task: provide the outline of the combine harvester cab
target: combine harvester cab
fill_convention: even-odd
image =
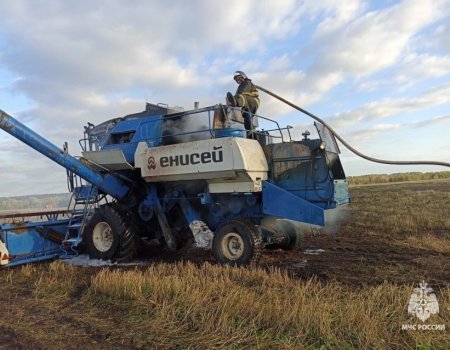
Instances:
[[[315,124],[320,138],[310,140],[306,131],[302,140],[292,140],[290,127],[280,128],[277,122],[257,115],[249,117],[259,120],[266,130],[245,131],[241,109],[219,105],[188,111],[171,109],[166,106],[148,104],[143,112],[113,119],[96,126],[89,124],[85,129],[85,137],[80,141],[83,156],[78,160],[56,147],[3,112],[0,121],[0,127],[67,169],[75,205],[69,209],[70,219],[54,220],[61,239],[56,243],[61,250],[59,255],[79,251],[87,252],[90,257],[120,261],[133,259],[145,244],[159,242],[160,249],[177,249],[193,241],[195,246],[211,250],[220,263],[242,265],[257,261],[263,248],[270,247],[291,248],[298,243],[298,229],[272,223],[280,220],[294,228],[296,222],[324,226],[324,211],[349,202],[348,187],[339,157],[339,150],[333,135],[323,125]],[[13,229],[5,224],[1,226],[0,236],[11,262],[13,243],[6,235],[20,241],[19,235],[12,236]],[[53,241],[40,229],[33,236],[46,241]],[[84,205],[83,210],[76,209],[77,204]]]

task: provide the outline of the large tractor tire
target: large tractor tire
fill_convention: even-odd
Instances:
[[[257,262],[261,254],[264,245],[262,235],[251,221],[243,219],[244,220],[232,220],[221,227],[215,232],[212,245],[212,251],[214,256],[219,263],[224,264],[240,266],[244,266],[249,264],[253,264]]]
[[[139,241],[134,229],[133,222],[127,217],[126,213],[120,211],[117,205],[113,204],[111,205],[104,205],[96,209],[93,215],[88,222],[85,228],[83,241],[87,252],[91,258],[118,261],[125,261],[133,259],[136,255],[138,247]]]

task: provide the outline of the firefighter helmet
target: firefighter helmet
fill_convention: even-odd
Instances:
[[[247,75],[242,71],[236,71],[234,75],[234,79],[236,80],[238,76],[239,77],[240,76],[245,79],[248,79]]]

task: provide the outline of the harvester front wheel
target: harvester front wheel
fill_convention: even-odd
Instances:
[[[87,224],[84,233],[84,242],[87,252],[91,258],[101,259],[105,260],[124,261],[134,258],[137,250],[138,240],[133,228],[135,226],[127,218],[126,214],[121,212],[116,206],[108,205],[103,205],[95,210],[93,215]]]
[[[240,266],[246,265],[257,262],[261,254],[263,247],[263,240],[261,234],[252,222],[248,220],[232,220],[224,225],[215,232],[212,245],[212,251],[214,256],[219,263]]]

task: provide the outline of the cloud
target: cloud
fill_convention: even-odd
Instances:
[[[278,70],[274,72],[269,69],[267,72],[256,73],[253,78],[254,82],[258,85],[288,100],[293,101],[300,105],[308,105],[318,100],[317,97],[302,89],[302,83],[305,73],[300,70]],[[263,92],[260,91],[261,107],[258,113],[262,115],[266,115],[278,117],[293,110],[293,109],[272,97],[267,95]]]
[[[441,77],[450,74],[450,56],[441,56],[426,54],[412,54],[405,57],[400,68],[394,76],[394,80],[400,85],[412,86],[418,81],[430,78]]]
[[[443,115],[445,116],[440,116],[420,121],[414,121],[410,123],[407,124],[407,126],[418,128],[426,127],[434,125],[446,124],[450,124],[450,115]]]
[[[424,94],[414,97],[409,97],[394,99],[384,99],[368,103],[358,108],[338,114],[328,119],[329,123],[337,127],[350,126],[363,121],[376,120],[395,116],[401,114],[406,114],[425,109],[425,108],[450,103],[450,84],[448,83],[428,90]]]
[[[24,144],[8,135],[2,135],[0,143],[0,160],[0,177],[1,181],[0,188],[0,196],[5,197],[9,196],[44,193],[58,193],[67,191],[65,170],[37,152]]]
[[[417,33],[445,15],[445,2],[417,1],[404,1],[394,6],[376,11],[368,12],[355,19],[349,16],[352,21],[337,30],[324,31],[319,25],[316,41],[312,45],[318,52],[316,59],[309,70],[305,83],[322,95],[349,78],[362,79],[384,69],[392,67],[401,61],[403,52],[407,49],[410,41]],[[359,13],[355,9],[353,13]]]
[[[423,30],[444,16],[445,2],[404,1],[394,6],[366,12],[366,4],[354,1],[347,2],[343,5],[329,0],[321,3],[305,2],[304,7],[305,16],[321,18],[317,25],[310,42],[298,52],[289,54],[285,53],[273,59],[254,75],[256,82],[299,105],[307,107],[322,101],[336,87],[353,80],[357,82],[361,91],[374,91],[381,88],[387,84],[392,85],[392,76],[382,82],[370,78],[376,73],[391,68],[401,67],[395,76],[395,84],[404,84],[408,75],[410,84],[422,80],[447,74],[448,57],[415,53],[410,47],[412,41]],[[288,113],[291,109],[270,98],[263,105],[262,110],[276,116]],[[305,61],[304,68],[296,68],[298,60]],[[362,118],[353,116],[355,122]]]
[[[450,26],[448,22],[438,26],[432,35],[431,38],[428,38],[428,42],[430,47],[441,52],[448,54],[450,53]]]
[[[402,128],[402,124],[376,124],[376,125],[369,127],[364,128],[360,128],[355,130],[344,132],[344,139],[352,145],[359,145],[367,142],[373,139],[381,133],[384,133],[390,131],[396,130]]]
[[[316,2],[311,1],[299,2],[287,0],[275,3],[251,1],[245,2],[231,1],[226,5],[233,11],[224,11],[221,4],[193,1],[185,5],[171,6],[167,4],[136,1],[133,6],[124,10],[122,1],[111,1],[104,5],[93,6],[88,1],[79,1],[76,5],[50,1],[44,7],[28,1],[17,1],[1,8],[5,20],[0,27],[14,45],[4,52],[2,60],[7,67],[23,76],[13,87],[42,104],[72,108],[89,109],[96,104],[108,105],[110,97],[128,91],[147,91],[147,96],[162,96],[163,100],[174,94],[185,95],[181,102],[194,101],[194,96],[186,96],[187,91],[199,94],[201,89],[221,81],[224,67],[237,60],[236,67],[248,69],[263,83],[270,81],[271,88],[302,105],[309,105],[319,102],[328,91],[341,83],[350,75],[368,74],[387,65],[382,61],[393,63],[412,35],[436,17],[439,6],[421,2],[406,2],[389,8],[362,14],[366,6],[357,1],[338,4],[333,1]],[[239,53],[253,52],[264,55],[271,40],[295,38],[306,18],[321,18],[313,38],[322,53],[308,70],[296,68],[293,55],[284,53],[264,64],[257,60],[239,59]],[[226,59],[204,60],[227,47]],[[288,111],[284,107],[273,108],[270,101],[268,111],[282,113]],[[387,36],[392,47],[380,57],[381,47],[387,44]],[[266,78],[268,73],[276,74],[277,79]]]
[[[319,24],[315,32],[315,39],[318,39],[328,35],[343,27],[349,23],[364,10],[365,6],[363,2],[356,0],[347,1],[343,2],[337,2],[332,0],[328,1],[315,2],[314,6],[315,5],[323,6],[328,9],[328,14]]]
[[[299,18],[304,11],[296,1],[283,0],[276,3],[252,1],[229,1],[226,7],[231,11],[224,11],[223,4],[199,1],[174,5],[158,2],[136,1],[125,9],[122,1],[110,1],[103,5],[81,0],[75,4],[48,1],[44,7],[35,2],[18,0],[11,4],[0,5],[4,20],[0,25],[0,31],[9,43],[0,57],[0,62],[20,77],[13,86],[16,92],[24,94],[41,105],[52,106],[53,110],[90,110],[111,104],[111,100],[119,98],[154,98],[158,102],[170,102],[176,94],[175,104],[191,103],[202,91],[218,83],[223,72],[227,74],[227,84],[233,86],[230,77],[233,71],[223,69],[234,63],[236,68],[264,67],[255,60],[243,59],[242,54],[263,52],[270,40],[294,36],[299,30]],[[224,91],[216,93],[204,102],[209,104],[223,99]],[[136,91],[140,96],[133,96]]]
[[[404,1],[394,4],[352,0],[346,2],[306,0],[283,0],[272,2],[230,0],[226,4],[196,0],[184,3],[136,0],[129,4],[116,0],[97,2],[82,0],[75,2],[18,0],[0,3],[2,18],[0,25],[0,99],[17,112],[15,116],[56,145],[68,140],[72,151],[78,150],[78,141],[87,122],[99,123],[112,118],[143,110],[146,101],[156,103],[161,102],[190,108],[196,100],[203,106],[223,102],[226,91],[237,88],[231,77],[234,70],[241,69],[250,75],[254,82],[305,108],[311,106],[326,115],[335,106],[347,111],[329,118],[338,125],[354,125],[363,130],[362,122],[383,120],[383,125],[394,125],[398,122],[390,119],[402,113],[410,113],[448,103],[449,90],[442,85],[434,89],[432,79],[445,79],[449,71],[448,50],[449,26],[444,21],[450,1]],[[45,172],[48,167],[48,178],[52,180],[58,166],[40,165],[40,155],[30,157],[10,146],[10,136],[0,136],[0,145],[9,147],[0,152],[3,163],[0,191],[40,188],[32,174],[26,178],[33,186],[27,188],[13,165],[24,160],[30,168]],[[284,122],[290,121],[292,109],[278,101],[261,93],[261,114]],[[418,87],[429,90],[421,96],[417,91],[398,99],[385,91],[386,86],[400,88],[406,84],[412,91]],[[8,103],[15,96],[20,96],[22,102]],[[447,119],[442,118],[429,124],[447,123]],[[376,74],[385,74],[382,82],[376,79]],[[364,95],[368,91],[376,93],[369,98]]]

